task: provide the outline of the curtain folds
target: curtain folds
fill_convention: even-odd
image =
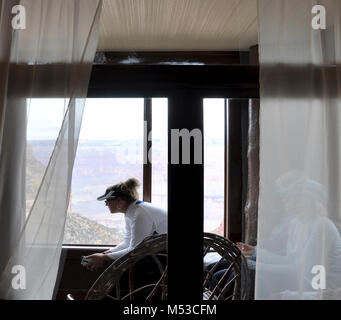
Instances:
[[[255,299],[341,299],[341,242],[340,238],[341,224],[340,198],[341,102],[341,2],[337,0],[322,0],[317,2],[310,0],[258,0],[260,64],[260,185],[258,235]],[[317,4],[322,5],[326,14],[326,29],[316,29],[313,20],[321,11],[313,13],[312,9]]]
[[[51,299],[57,274],[64,232],[64,227],[69,201],[72,172],[84,106],[92,64],[97,47],[99,22],[102,0],[23,0],[21,1],[1,1],[0,30],[0,62],[1,66],[0,79],[0,177],[0,240],[4,247],[0,259],[0,299]],[[41,147],[36,139],[36,150],[31,144],[27,131],[27,122],[32,106],[37,100],[41,100],[40,107],[51,110],[57,104],[64,111],[58,134],[51,138],[53,143],[45,165],[37,156]],[[11,7],[16,4],[24,6],[26,14],[26,29],[13,30],[10,19]],[[40,176],[33,171],[39,168]]]

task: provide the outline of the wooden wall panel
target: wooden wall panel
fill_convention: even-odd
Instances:
[[[89,271],[80,264],[82,256],[105,251],[108,248],[91,248],[70,247],[66,248],[63,248],[63,250],[66,255],[64,267],[63,269],[58,291],[56,296],[56,300],[66,300],[67,294],[71,293],[75,299],[80,300],[84,299],[85,296],[90,287],[104,270],[100,270],[96,272]]]

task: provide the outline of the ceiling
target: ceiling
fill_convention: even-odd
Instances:
[[[103,5],[100,26],[100,33],[98,47],[98,51],[219,51],[246,50],[251,46],[258,43],[257,7],[257,0],[103,0]]]

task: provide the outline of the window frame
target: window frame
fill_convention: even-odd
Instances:
[[[234,60],[224,65],[214,65],[214,59],[209,62],[213,64],[196,66],[190,65],[170,65],[144,64],[141,58],[142,64],[132,65],[122,65],[116,60],[112,60],[107,63],[95,64],[93,66],[88,92],[88,98],[144,97],[144,117],[150,127],[147,132],[152,129],[151,108],[151,99],[160,97],[179,96],[185,92],[192,92],[193,96],[198,96],[202,99],[207,98],[225,98],[225,116],[228,109],[226,103],[227,99],[238,99],[246,101],[252,99],[259,99],[259,85],[258,81],[259,71],[259,65],[238,64],[234,55]],[[225,164],[224,219],[224,236],[232,239],[241,240],[242,236],[240,222],[235,222],[235,215],[232,211],[236,208],[230,208],[228,199],[232,196],[229,186],[234,183],[229,177],[228,172],[236,169],[231,160],[233,153],[230,149],[231,142],[237,138],[241,141],[241,136],[231,135],[230,128],[225,117]],[[150,201],[152,189],[152,164],[148,161],[143,167],[143,201]],[[151,146],[153,141],[149,141],[147,151]],[[168,182],[168,191],[173,187]],[[115,53],[104,53],[111,56]],[[167,111],[170,115],[173,110]],[[243,197],[240,191],[240,200]],[[124,57],[124,52],[119,54]],[[154,58],[153,63],[158,59]],[[90,247],[92,245],[83,245]]]
[[[102,98],[107,97],[143,97],[156,98],[161,97],[174,98],[172,103],[168,105],[168,131],[176,125],[181,125],[181,119],[177,118],[177,112],[181,111],[181,106],[177,106],[173,103],[175,97],[180,101],[183,96],[198,106],[198,99],[209,98],[222,98],[259,99],[259,65],[240,65],[240,53],[234,53],[231,60],[228,53],[224,55],[220,51],[218,59],[214,54],[205,60],[209,52],[204,53],[193,53],[189,59],[189,54],[177,54],[177,59],[181,61],[201,61],[205,64],[201,66],[191,66],[157,65],[159,58],[153,56],[153,61],[143,59],[144,53],[135,53],[143,63],[139,65],[123,65],[118,61],[125,60],[121,57],[130,57],[131,53],[121,53],[117,60],[104,59],[102,64],[94,64],[89,85],[88,97]],[[202,229],[203,209],[203,181],[197,184],[189,193],[188,197],[196,197],[196,205],[194,209],[198,211],[191,232],[191,236],[188,240],[189,246],[181,241],[184,250],[179,250],[178,245],[182,238],[177,219],[177,210],[181,210],[181,205],[176,199],[181,196],[177,189],[182,177],[182,172],[189,178],[195,178],[196,173],[203,180],[202,165],[190,172],[182,171],[179,167],[168,165],[168,203],[169,225],[169,283],[168,294],[170,298],[174,297],[187,299],[189,293],[193,300],[202,300],[201,286],[202,272],[197,266],[202,264]],[[235,170],[242,174],[243,169],[240,161],[233,166],[233,160],[230,153],[225,149],[229,161],[227,165],[229,170]],[[185,123],[187,127],[198,124],[202,126],[202,120],[199,115],[196,119],[186,119]],[[63,249],[68,251],[77,246],[90,250],[97,247],[103,247],[98,245],[90,246],[71,245],[71,248],[63,244]],[[178,283],[185,283],[191,291],[178,292]],[[236,213],[225,208],[225,218],[230,221]],[[191,273],[185,273],[185,278],[179,278],[184,264],[190,269]],[[226,142],[229,146],[235,137],[231,135],[229,127],[229,135],[226,131]],[[46,91],[42,82],[41,92],[38,87],[36,93],[44,96]],[[184,224],[192,223],[193,217],[187,216]],[[174,53],[167,53],[165,58],[168,62]],[[168,135],[168,148],[170,148],[170,135]],[[227,194],[230,199],[231,187]],[[193,165],[189,165],[189,169],[193,169]],[[116,53],[112,53],[112,56],[116,57]],[[231,180],[225,182],[230,185]],[[186,259],[179,263],[179,259]],[[200,54],[203,58],[197,59]],[[73,252],[79,250],[74,248]]]

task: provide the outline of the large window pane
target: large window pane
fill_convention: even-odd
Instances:
[[[32,99],[27,99],[27,136],[26,159],[26,217],[31,209],[43,177],[58,136],[61,127],[65,112],[68,106],[69,99],[39,98]]]
[[[218,234],[224,236],[224,151],[224,99],[204,99],[204,231]]]
[[[168,152],[168,103],[167,98],[153,98],[152,101],[152,203],[167,210],[167,174]]]
[[[143,165],[143,98],[127,99],[123,98],[119,99],[115,98],[106,99],[87,99],[86,102],[79,142],[73,173],[72,188],[72,193],[65,232],[64,243],[73,244],[116,244],[122,241],[124,233],[124,214],[111,214],[103,201],[96,201],[97,197],[103,193],[107,187],[132,177],[136,178],[142,183],[139,192],[142,199]]]

